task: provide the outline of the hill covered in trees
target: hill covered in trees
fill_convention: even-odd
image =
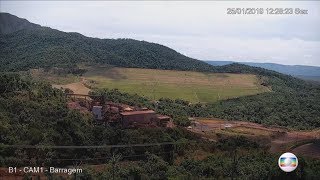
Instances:
[[[301,79],[315,82],[319,82],[320,80],[320,67],[316,66],[295,65],[287,65],[272,63],[265,63],[245,62],[244,62],[224,61],[204,61],[211,65],[216,66],[222,66],[234,63],[237,63],[251,66],[256,67],[260,67],[266,69],[271,70],[296,77],[300,78]]]
[[[26,70],[31,68],[48,67],[66,67],[74,66],[78,63],[84,63],[82,62],[92,63],[109,64],[124,67],[134,67],[160,69],[173,69],[205,71],[209,71],[213,67],[204,62],[187,57],[167,47],[158,44],[130,39],[102,39],[86,37],[78,33],[68,33],[45,27],[40,27],[36,28],[26,28],[19,31],[0,35],[0,52],[1,56],[0,60],[1,66],[0,71],[13,71]],[[2,16],[6,23],[15,18],[9,18],[12,16]],[[4,24],[5,27],[11,27],[17,20]]]
[[[67,108],[65,96],[61,90],[53,89],[50,84],[33,80],[28,76],[21,76],[15,73],[0,73],[0,131],[0,146],[1,150],[0,161],[0,166],[23,166],[27,163],[33,166],[66,166],[71,164],[70,159],[81,159],[89,163],[107,163],[100,157],[110,157],[115,154],[121,154],[127,156],[126,160],[134,160],[133,164],[120,168],[116,166],[114,175],[118,178],[133,177],[137,179],[145,177],[151,177],[155,179],[193,179],[214,178],[231,179],[235,177],[242,179],[282,179],[288,177],[285,173],[281,172],[274,161],[280,156],[267,152],[266,148],[248,139],[242,137],[228,138],[220,138],[215,142],[207,142],[182,128],[166,129],[157,128],[151,129],[123,129],[116,127],[94,125],[92,115]],[[200,61],[182,55],[173,50],[162,45],[128,39],[105,39],[89,38],[77,33],[67,33],[45,27],[24,28],[0,35],[0,71],[16,71],[27,70],[31,68],[49,68],[54,67],[75,68],[78,63],[109,64],[122,67],[187,70],[206,72],[248,73],[258,75],[262,85],[271,87],[273,92],[221,101],[210,104],[190,103],[180,99],[160,99],[155,107],[153,102],[146,98],[113,90],[100,89],[93,93],[105,94],[111,101],[153,108],[163,114],[170,115],[177,125],[186,126],[191,125],[187,117],[217,117],[235,120],[245,120],[265,124],[278,125],[300,129],[320,128],[320,87],[274,71],[238,64],[234,64],[218,67],[212,66]],[[34,151],[22,148],[13,148],[9,145],[69,145],[94,145],[160,143],[163,142],[180,142],[176,145],[174,154],[168,154],[168,147],[113,149],[109,151],[100,150],[80,149],[61,150],[57,149],[41,149]],[[291,179],[316,179],[319,175],[320,162],[316,160],[304,161],[303,157],[299,158],[300,167],[291,175]],[[83,175],[85,179],[111,179],[110,171],[95,173],[88,170]],[[202,160],[193,159],[195,151],[203,151],[210,154]]]
[[[258,95],[222,101],[212,106],[208,106],[209,109],[202,110],[195,114],[199,116],[216,116],[228,119],[241,120],[248,120],[261,123],[273,124],[302,128],[300,129],[319,127],[320,107],[317,105],[320,100],[320,89],[318,85],[314,85],[299,79],[273,71],[257,67],[253,67],[240,64],[230,64],[223,66],[213,66],[201,61],[187,57],[167,47],[158,44],[128,39],[102,39],[86,37],[78,33],[68,33],[56,30],[46,27],[37,27],[35,28],[28,28],[7,34],[0,34],[0,71],[16,71],[27,70],[31,68],[50,68],[54,67],[75,68],[79,63],[98,64],[108,64],[121,67],[129,67],[159,69],[190,70],[204,72],[239,73],[245,73],[258,75],[260,79],[260,83],[265,86],[271,87],[272,92]],[[189,112],[185,115],[192,115]]]
[[[0,13],[0,34],[8,34],[24,29],[32,29],[39,28],[42,26],[32,23],[25,19],[19,18],[16,16],[12,15],[8,13]]]
[[[275,160],[279,157],[279,154],[272,154],[266,150],[267,146],[245,137],[241,136],[230,137],[221,135],[216,142],[209,142],[182,128],[177,127],[172,129],[152,128],[124,129],[117,127],[94,125],[91,113],[85,115],[79,111],[67,109],[65,97],[62,91],[57,89],[52,89],[50,84],[33,80],[28,77],[13,73],[0,73],[0,128],[1,132],[0,141],[1,152],[0,157],[0,166],[5,167],[13,166],[22,167],[26,165],[31,166],[42,166],[46,167],[53,166],[64,167],[73,165],[80,161],[89,166],[81,166],[85,171],[81,174],[77,174],[77,178],[84,179],[140,179],[213,179],[218,177],[224,179],[231,179],[236,177],[240,179],[283,179],[289,176],[279,169]],[[307,159],[299,156],[299,165],[296,171],[290,174],[290,179],[316,179],[319,175],[320,161],[315,159]],[[123,102],[129,104],[151,105],[149,100],[138,96],[126,94],[114,90],[104,92],[115,102]],[[173,101],[169,100],[161,100],[158,109],[163,113],[183,116],[188,103],[180,100]],[[69,146],[76,145],[93,146],[135,144],[147,144],[149,143],[159,143],[155,146],[100,149],[60,149],[50,148],[50,146]],[[46,148],[33,149],[12,147],[9,145],[25,145],[46,146]],[[90,164],[106,164],[102,172],[97,172],[90,168]],[[167,142],[175,143],[174,149],[167,146],[158,145]],[[194,105],[194,113],[200,113],[201,105]],[[204,152],[202,158],[197,158],[196,152]],[[60,178],[55,174],[47,174],[49,178]],[[115,155],[118,157],[116,161],[112,159]],[[26,180],[30,174],[26,174]]]
[[[320,101],[320,92],[319,87],[293,77],[276,72],[256,67],[239,64],[231,64],[217,67],[209,65],[200,61],[189,58],[178,53],[171,49],[157,44],[127,39],[99,39],[86,37],[77,33],[67,33],[45,27],[28,29],[0,36],[0,55],[1,71],[10,71],[27,70],[31,68],[46,67],[74,67],[80,62],[103,64],[110,64],[123,67],[132,67],[162,69],[192,70],[205,72],[244,73],[255,74],[259,76],[262,85],[271,87],[273,92],[259,95],[221,101],[219,103],[206,105],[205,108],[196,109],[199,107],[204,107],[195,105],[195,109],[183,106],[183,116],[212,116],[236,120],[246,120],[266,124],[274,124],[293,127],[301,129],[306,129],[320,127],[319,120],[320,114],[318,102]],[[179,108],[168,106],[163,106],[165,112],[169,109],[176,110],[168,114],[173,115]]]
[[[261,68],[253,67],[235,63],[222,66],[214,66],[210,65],[205,62],[187,57],[165,46],[159,44],[129,39],[102,39],[87,37],[77,33],[68,33],[46,27],[37,26],[33,28],[25,28],[18,31],[7,34],[0,34],[0,71],[16,71],[27,70],[31,68],[50,68],[54,67],[71,68],[75,68],[79,63],[98,64],[107,64],[122,67],[130,67],[141,68],[160,69],[187,70],[204,72],[231,73],[246,73],[264,76],[275,76],[282,79],[293,79],[289,76],[283,75],[277,72],[268,70]],[[2,12],[3,19],[7,22],[5,26],[14,26],[14,23],[18,21],[16,16],[8,14],[4,16]]]
[[[159,44],[129,39],[103,39],[87,37],[77,33],[68,33],[46,27],[42,27],[38,25],[34,27],[35,24],[26,21],[30,25],[20,26],[26,28],[21,28],[15,23],[22,21],[26,24],[25,20],[6,13],[0,13],[4,22],[2,28],[11,27],[17,30],[4,34],[0,34],[0,62],[1,64],[0,71],[14,71],[27,70],[31,68],[74,67],[79,63],[98,64],[107,64],[122,67],[149,68],[154,69],[189,70],[193,71],[208,72],[252,73],[253,74],[278,76],[281,74],[261,68],[252,67],[234,63],[223,66],[214,66],[210,65],[205,62],[187,57],[165,46]]]

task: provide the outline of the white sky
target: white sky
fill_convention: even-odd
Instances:
[[[77,1],[66,2],[56,1],[0,1],[0,12],[7,12],[26,19],[34,23],[68,32],[78,32],[87,36],[102,38],[131,38],[159,43],[170,47],[188,56],[202,60],[225,60],[259,62],[271,62],[285,64],[315,65],[320,67],[320,2],[310,1],[304,2],[290,1],[276,2],[278,1],[266,2],[256,1],[252,2],[238,1],[233,2],[211,1],[177,1],[173,2],[161,1],[152,2],[140,1]],[[226,8],[276,8],[280,7],[308,9],[308,15],[226,15]]]

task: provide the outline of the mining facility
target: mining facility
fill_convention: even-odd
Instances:
[[[147,108],[143,108],[119,103],[115,103],[110,101],[106,101],[104,96],[87,95],[79,94],[66,94],[66,98],[68,99],[68,108],[78,110],[84,113],[91,113],[95,119],[95,123],[99,124],[120,125],[124,128],[150,127],[173,127],[173,123],[170,117],[165,115],[158,114],[154,111]]]

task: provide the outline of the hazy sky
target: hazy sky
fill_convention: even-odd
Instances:
[[[159,43],[170,47],[188,56],[202,60],[222,60],[268,62],[287,64],[315,65],[320,66],[320,2],[311,1],[307,2],[290,2],[286,1],[280,2],[263,2],[259,1],[251,2],[237,1],[233,2],[211,1],[177,1],[173,2],[159,1],[154,2],[138,1],[97,1],[93,2],[79,1],[64,2],[58,1],[0,1],[1,12],[8,12],[38,24],[69,32],[78,32],[87,36],[103,38],[131,38]],[[227,15],[226,8],[248,8],[295,8],[308,9],[308,15]]]

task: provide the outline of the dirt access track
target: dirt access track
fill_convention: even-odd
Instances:
[[[58,89],[69,89],[73,91],[73,93],[77,94],[81,94],[88,95],[91,90],[92,89],[89,89],[86,85],[85,87],[85,83],[86,83],[84,79],[82,79],[81,82],[77,82],[64,85],[57,85],[55,84],[51,86]]]
[[[211,141],[217,141],[217,134],[221,134],[225,135],[232,136],[240,135],[255,139],[264,139],[263,143],[270,145],[270,152],[276,153],[281,152],[285,152],[289,151],[294,153],[298,155],[302,155],[311,157],[316,158],[320,158],[320,129],[309,131],[305,131],[291,130],[286,128],[270,126],[267,126],[255,123],[240,121],[228,121],[220,119],[212,118],[209,119],[205,118],[194,118],[193,121],[192,126],[187,128],[189,130],[202,136],[202,137]]]

